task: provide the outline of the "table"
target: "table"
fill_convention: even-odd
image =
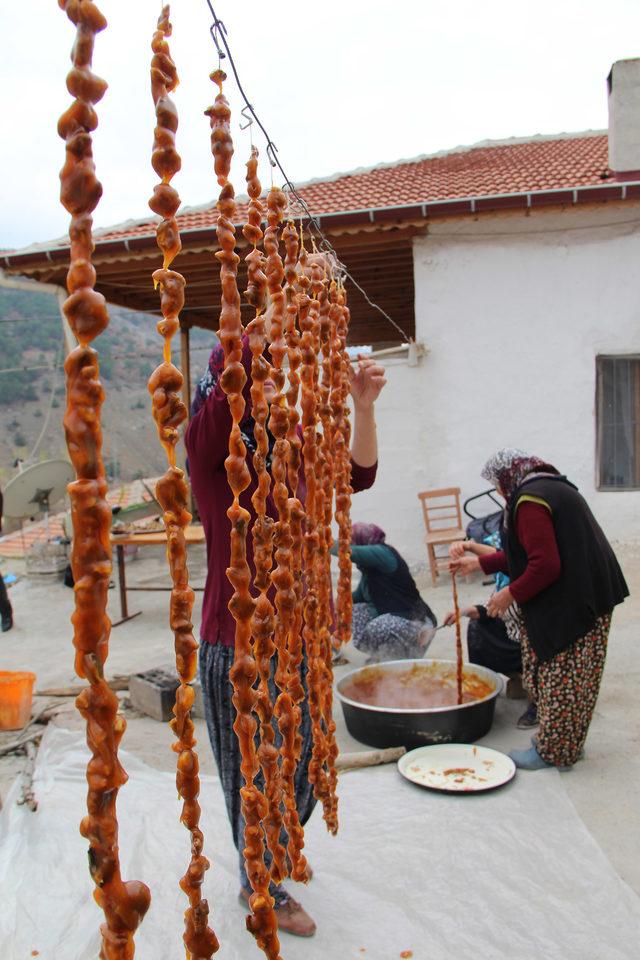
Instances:
[[[113,628],[140,615],[142,610],[132,614],[128,613],[127,591],[164,591],[171,590],[173,586],[127,586],[124,547],[128,545],[143,546],[166,544],[167,536],[165,530],[153,532],[143,531],[138,533],[132,532],[121,534],[111,533],[111,545],[116,547],[121,615],[120,619],[112,623]],[[194,524],[187,527],[184,532],[187,548],[191,545],[205,542],[203,526]],[[196,591],[202,591],[204,587],[191,587]]]

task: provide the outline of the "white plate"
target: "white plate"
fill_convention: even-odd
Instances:
[[[507,755],[487,747],[470,744],[448,743],[420,747],[407,753],[398,760],[398,769],[402,776],[415,784],[434,790],[450,793],[482,792],[504,785],[514,777],[516,770],[515,764]]]

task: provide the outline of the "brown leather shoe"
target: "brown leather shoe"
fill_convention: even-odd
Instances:
[[[304,909],[300,903],[288,896],[286,900],[275,907],[275,914],[277,918],[279,931],[283,931],[295,936],[304,937],[312,937],[316,931],[316,923]]]
[[[279,931],[302,937],[312,937],[316,931],[316,926],[315,922],[304,909],[301,904],[287,894],[286,900],[276,906],[274,911],[278,922]],[[248,903],[250,894],[242,887],[239,896],[241,903]]]

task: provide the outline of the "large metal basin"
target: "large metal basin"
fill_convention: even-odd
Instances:
[[[416,665],[431,668],[437,676],[440,671],[447,673],[456,667],[455,661],[416,659],[384,662],[372,667],[362,667],[343,676],[337,684],[337,695],[341,703],[348,731],[356,739],[365,744],[379,748],[404,745],[408,749],[424,745],[448,742],[472,743],[489,732],[493,722],[496,698],[503,689],[502,677],[490,669],[474,664],[464,664],[463,676],[472,674],[492,685],[492,692],[483,698],[459,705],[419,708],[405,708],[390,706],[376,706],[351,699],[343,693],[344,689],[366,671],[389,671],[404,672]]]

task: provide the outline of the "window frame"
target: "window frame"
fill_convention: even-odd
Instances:
[[[603,484],[601,477],[602,472],[601,457],[603,426],[601,412],[601,405],[603,401],[603,394],[601,383],[603,375],[602,366],[602,361],[614,361],[619,360],[640,362],[640,352],[606,353],[596,355],[595,374],[595,402],[594,406],[595,434],[595,487],[598,492],[607,493],[630,493],[640,491],[640,484],[631,486],[611,486]],[[637,456],[640,457],[640,442],[637,451]]]

